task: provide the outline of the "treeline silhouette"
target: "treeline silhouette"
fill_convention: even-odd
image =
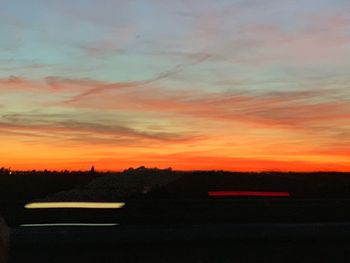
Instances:
[[[82,186],[88,183],[92,180],[105,174],[95,172],[85,171],[70,171],[66,170],[62,171],[37,170],[25,171],[13,171],[7,168],[0,168],[0,198],[2,201],[19,200],[30,200],[36,198],[41,198],[51,193],[70,189],[76,187]]]

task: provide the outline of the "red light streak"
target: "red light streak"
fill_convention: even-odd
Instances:
[[[270,192],[258,191],[209,191],[208,194],[211,197],[290,197],[290,193],[288,192],[274,192],[268,191]]]

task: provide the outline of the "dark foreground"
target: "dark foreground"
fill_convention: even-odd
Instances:
[[[184,225],[170,226],[158,225],[120,226],[102,229],[71,228],[14,228],[12,234],[12,241],[10,262],[350,262],[350,225],[346,223],[317,223],[303,224],[240,224],[200,225]]]
[[[19,218],[20,213],[16,213],[18,222],[12,226],[10,262],[350,262],[350,200],[345,199],[323,200],[254,199],[240,200],[225,199],[203,200],[160,200],[155,200],[124,200],[126,204],[125,208],[114,210],[55,209],[28,211],[22,209],[22,219]],[[62,222],[118,223],[118,225],[106,227],[58,227],[18,226],[23,223],[49,223]]]
[[[0,172],[1,191],[0,212],[11,227],[11,241],[10,262],[350,262],[350,173],[233,173],[217,171],[213,172],[177,172],[166,170],[140,168],[128,170],[122,173],[54,172],[19,172],[11,175],[8,170]],[[64,201],[125,202],[125,207],[118,209],[24,209],[25,203],[38,201]],[[278,191],[289,192],[289,196],[276,198],[214,197],[207,194],[211,191]],[[118,224],[114,226],[74,227],[55,227],[20,226],[24,224],[46,224],[49,223],[111,223]]]

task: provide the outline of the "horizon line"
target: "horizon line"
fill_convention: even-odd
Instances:
[[[171,167],[164,168],[140,166],[135,168],[131,167],[118,170],[96,169],[91,170],[92,166],[90,169],[81,170],[73,169],[62,169],[58,170],[45,168],[40,170],[34,169],[17,169],[13,170],[13,169],[5,167],[0,167],[0,171],[9,171],[10,173],[23,172],[57,172],[61,173],[68,172],[72,173],[76,172],[95,173],[121,173],[125,172],[129,170],[142,170],[140,169],[150,170],[154,169],[161,170],[169,170],[173,172],[221,172],[244,173],[350,173],[350,170],[346,171],[346,170],[342,171],[332,170],[307,170],[303,171],[291,170],[280,170],[276,169],[276,170],[272,169],[266,170],[250,170],[252,171],[244,170],[236,170],[214,169],[198,169],[188,170],[174,169]]]

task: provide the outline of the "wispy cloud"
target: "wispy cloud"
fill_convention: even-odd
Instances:
[[[2,85],[17,86],[23,89],[34,86],[41,82],[40,91],[50,97],[52,93],[56,98],[71,96],[68,100],[61,101],[57,100],[56,105],[70,108],[96,110],[118,110],[145,113],[159,112],[179,115],[183,117],[205,119],[224,122],[240,122],[263,127],[309,130],[317,130],[318,126],[329,130],[332,125],[340,125],[350,117],[350,110],[348,98],[349,93],[346,87],[330,88],[313,88],[302,90],[268,91],[246,91],[236,88],[231,91],[216,92],[188,89],[184,90],[170,89],[166,90],[156,87],[161,84],[156,81],[165,79],[182,70],[187,66],[179,66],[160,74],[152,79],[142,81],[109,83],[90,79],[71,79],[56,77],[46,77],[46,84],[39,81],[34,82],[12,76],[7,79],[1,80]]]
[[[128,26],[114,28],[106,32],[105,36],[102,36],[98,39],[82,44],[78,47],[83,51],[84,51],[85,55],[95,57],[102,57],[116,55],[116,54],[124,52],[127,47],[128,42],[133,39],[136,39],[137,35],[137,30],[135,26],[131,25],[126,25]]]
[[[8,135],[17,135],[28,136],[41,137],[51,138],[63,142],[67,140],[76,141],[85,141],[85,143],[94,143],[101,142],[113,144],[122,141],[128,141],[130,145],[143,144],[149,142],[158,143],[156,142],[179,143],[201,138],[197,135],[186,133],[179,133],[164,131],[157,131],[137,129],[116,123],[104,124],[97,122],[90,122],[75,120],[77,116],[65,114],[42,114],[23,113],[19,114],[9,114],[1,116],[0,129],[3,133],[11,131]]]
[[[95,107],[102,109],[121,109],[126,110],[131,109],[135,110],[140,109],[144,111],[159,111],[195,117],[225,121],[235,121],[255,124],[261,126],[273,126],[290,129],[312,129],[314,125],[321,124],[329,124],[329,121],[335,122],[339,120],[345,120],[350,117],[350,108],[347,100],[337,100],[337,97],[332,99],[332,94],[336,93],[340,96],[348,96],[347,89],[318,89],[295,91],[255,92],[234,91],[230,92],[216,92],[192,91],[188,90],[182,92],[174,90],[165,92],[161,89],[153,87],[143,87],[138,83],[129,85],[134,88],[127,91],[119,92],[115,89],[110,91],[89,97],[90,94],[85,93],[86,98],[80,97],[81,101],[71,101],[71,106],[92,108]]]
[[[64,89],[68,85],[85,87],[86,89],[78,94],[74,96],[70,99],[65,102],[70,103],[78,101],[83,99],[86,97],[91,96],[111,90],[116,90],[128,88],[134,88],[141,87],[155,83],[162,80],[165,80],[172,77],[190,67],[203,62],[210,58],[212,55],[203,53],[197,55],[190,61],[185,64],[180,64],[176,65],[168,70],[161,72],[157,75],[152,78],[138,81],[122,82],[109,83],[88,79],[66,79],[58,77],[51,77],[45,78],[48,84],[56,89]]]

